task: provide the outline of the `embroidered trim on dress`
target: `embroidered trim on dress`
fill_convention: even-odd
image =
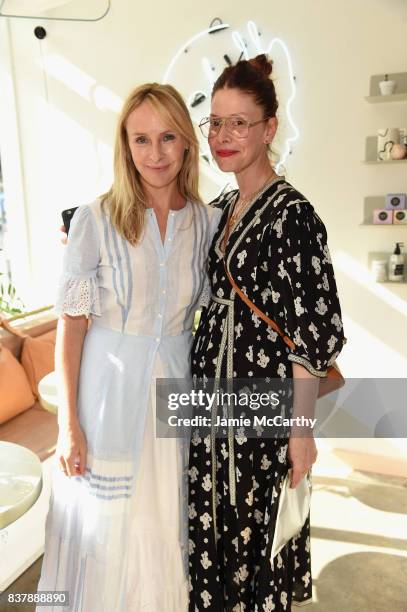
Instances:
[[[311,364],[308,360],[303,357],[296,355],[292,353],[288,355],[288,360],[299,364],[304,366],[310,373],[318,377],[325,377],[327,376],[327,372],[326,370],[322,371],[316,370]]]
[[[313,601],[312,597],[302,601],[293,600],[292,602],[292,606],[301,607],[313,603]]]
[[[235,252],[240,245],[243,240],[248,232],[263,213],[265,209],[269,207],[272,202],[279,196],[279,197],[287,195],[292,188],[288,184],[284,184],[269,198],[268,198],[261,208],[256,211],[252,219],[244,228],[240,233],[232,247],[226,261],[226,265],[230,274],[230,262]],[[284,189],[289,189],[283,194],[280,192]]]
[[[211,449],[212,475],[212,503],[213,523],[215,538],[215,543],[217,543],[218,537],[216,504],[217,506],[216,491],[217,478],[216,475],[217,470],[216,447],[215,443],[216,437],[215,431],[216,427],[215,425],[217,416],[217,405],[215,401],[214,409],[212,414],[210,440]],[[219,384],[226,345],[228,330],[227,318],[224,322],[224,327],[221,340],[219,352],[220,358],[218,358],[216,366],[214,392],[215,394],[219,388]],[[223,300],[219,303],[227,304],[227,300]]]
[[[230,237],[233,233],[242,222],[242,221],[247,214],[259,200],[263,197],[267,190],[280,181],[284,181],[284,185],[278,189],[277,193],[272,196],[272,201],[274,201],[276,194],[277,196],[284,187],[292,187],[287,184],[284,177],[280,177],[278,176],[266,184],[260,193],[256,194],[252,201],[245,210],[243,215],[237,219],[235,223],[232,227],[229,235]],[[215,244],[215,251],[222,260],[224,258],[224,254],[221,250],[220,246],[223,240],[225,233],[227,223],[227,219],[225,225],[223,228],[219,237]],[[270,203],[268,199],[261,209],[260,214],[257,210],[256,215],[261,214],[266,206]],[[252,223],[257,218],[255,217],[249,225],[245,226],[243,232],[245,236],[246,228],[251,227]],[[234,193],[235,199],[234,204],[236,201],[236,196],[238,196],[239,192],[238,190]],[[230,198],[227,203],[231,206]],[[228,257],[228,262],[231,260]]]

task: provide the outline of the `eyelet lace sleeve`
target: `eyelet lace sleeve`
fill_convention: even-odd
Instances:
[[[92,314],[97,316],[101,316],[101,310],[100,306],[99,293],[96,276],[94,277],[78,279],[68,277],[61,281],[55,310],[57,314],[67,314],[73,316],[77,316],[84,315],[88,317]]]
[[[88,317],[92,315],[101,316],[101,306],[99,297],[98,276],[98,269],[100,258],[100,244],[99,233],[96,221],[89,206],[80,206],[75,213],[72,220],[67,245],[64,252],[63,270],[57,293],[55,310],[59,315],[66,314],[73,316],[84,315]]]

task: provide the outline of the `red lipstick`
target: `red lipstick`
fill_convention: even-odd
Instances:
[[[219,157],[229,157],[237,153],[237,151],[235,150],[221,149],[223,150],[217,150],[216,153]]]

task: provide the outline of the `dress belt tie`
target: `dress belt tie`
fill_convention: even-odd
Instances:
[[[228,313],[224,323],[221,340],[219,353],[220,357],[216,363],[214,394],[218,391],[220,382],[223,362],[226,348],[226,378],[229,386],[232,384],[233,376],[233,359],[234,337],[234,301],[220,298],[212,295],[211,298],[214,302],[228,307]],[[230,424],[233,417],[233,403],[228,405],[228,443],[229,465],[229,493],[231,505],[236,506],[236,479],[234,445],[234,427]],[[212,468],[212,507],[215,535],[215,542],[217,542],[217,532],[216,505],[217,490],[216,471],[217,466],[215,441],[216,437],[215,425],[217,416],[217,405],[215,401],[211,422],[211,432],[210,436]]]

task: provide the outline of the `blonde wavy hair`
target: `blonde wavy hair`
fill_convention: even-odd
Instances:
[[[196,203],[201,201],[199,193],[199,145],[187,107],[180,94],[173,86],[167,84],[149,83],[140,86],[133,90],[125,102],[118,121],[115,143],[114,158],[114,178],[112,186],[108,192],[102,196],[102,205],[109,213],[111,221],[118,232],[129,242],[134,245],[140,240],[144,225],[146,200],[139,174],[134,165],[131,155],[126,128],[126,123],[129,115],[145,101],[149,101],[153,107],[168,124],[169,128],[180,134],[184,139],[188,150],[185,154],[183,165],[178,175],[177,182],[180,195],[187,200]]]

